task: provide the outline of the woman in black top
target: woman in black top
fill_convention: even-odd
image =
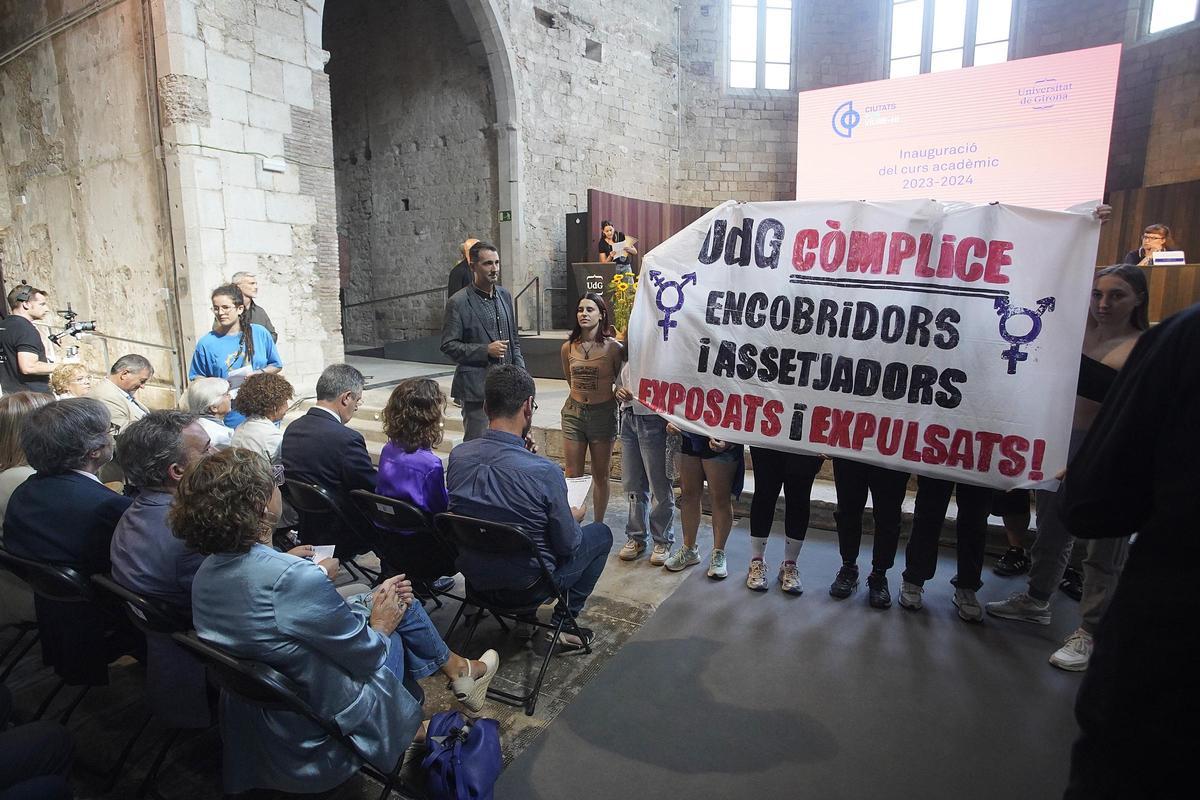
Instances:
[[[1127,253],[1121,263],[1142,266],[1151,264],[1154,253],[1165,250],[1174,250],[1178,248],[1167,225],[1155,223],[1146,227],[1143,233],[1140,247]]]
[[[613,225],[609,220],[604,220],[601,225],[602,237],[599,244],[599,259],[601,263],[615,262],[628,267],[629,263],[628,255],[636,255],[637,251],[631,243],[623,247],[623,255],[613,256],[614,244],[625,241],[626,237],[622,234],[620,239],[615,239],[616,233]]]

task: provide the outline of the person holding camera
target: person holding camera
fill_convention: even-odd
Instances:
[[[45,291],[23,283],[11,289],[7,297],[10,314],[0,321],[0,386],[5,394],[23,391],[51,393],[49,378],[55,367],[47,357],[45,341],[32,323],[42,320],[51,312]]]

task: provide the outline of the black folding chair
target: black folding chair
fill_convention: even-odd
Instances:
[[[380,573],[365,569],[353,560],[354,551],[363,552],[374,549],[374,542],[365,538],[360,531],[362,524],[353,522],[328,489],[318,485],[285,478],[284,487],[288,501],[299,516],[301,538],[310,543],[319,541],[321,525],[326,531],[339,530],[338,542],[339,560],[351,575],[374,586],[382,579]]]
[[[98,597],[89,581],[72,568],[47,563],[15,555],[0,546],[0,565],[26,582],[35,594],[48,600],[69,603],[89,603],[108,609],[103,600]],[[104,775],[106,783],[104,792],[110,791],[115,784],[136,743],[151,719],[148,715],[123,748],[116,762]],[[64,726],[92,687],[85,684],[59,717],[59,722]],[[55,687],[43,701],[32,719],[40,719],[46,712],[55,698],[67,684],[65,679],[60,679]]]
[[[131,622],[149,637],[160,636],[170,637],[173,633],[190,631],[192,626],[190,615],[185,609],[159,599],[139,594],[118,583],[107,575],[97,574],[90,577],[93,583],[122,604]],[[170,750],[184,731],[185,727],[171,727],[138,791],[137,797],[142,798],[149,794],[160,798],[156,788],[157,777]],[[206,729],[212,726],[210,722],[193,728]]]
[[[522,707],[527,715],[533,714],[544,677],[564,630],[584,639],[576,620],[568,608],[569,591],[564,593],[555,584],[550,566],[531,538],[520,527],[444,512],[435,517],[438,535],[459,553],[473,552],[485,556],[525,556],[536,560],[542,572],[540,585],[545,588],[538,600],[522,605],[511,605],[500,602],[492,593],[478,591],[472,585],[472,576],[464,573],[466,581],[466,602],[459,609],[444,638],[449,640],[467,605],[476,606],[493,614],[504,628],[503,618],[553,632],[535,681],[525,694],[519,695],[489,687],[488,696],[512,706]],[[556,624],[543,623],[536,618],[537,609],[548,599],[555,599],[565,613]],[[483,616],[477,613],[473,618],[464,646],[469,643]],[[591,653],[590,645],[586,643],[582,651]]]
[[[391,769],[384,770],[371,763],[346,732],[342,731],[335,722],[320,715],[300,695],[297,687],[291,680],[266,664],[250,660],[241,659],[191,634],[175,633],[173,638],[206,665],[221,689],[247,702],[265,709],[288,711],[302,715],[320,727],[328,735],[345,747],[362,763],[362,771],[384,785],[379,800],[387,798],[396,785],[403,762],[403,752]],[[402,788],[394,788],[403,797],[412,799]]]
[[[25,645],[0,673],[0,683],[4,682],[13,670],[37,643],[40,637],[36,623],[28,621],[18,621],[11,626],[16,630],[17,635],[0,656],[0,665],[4,665],[9,656],[24,640],[27,635],[33,634]]]
[[[384,566],[385,573],[395,574],[402,573],[440,608],[439,594],[460,601],[464,599],[449,592],[438,592],[433,587],[434,582],[441,577],[456,574],[455,555],[436,534],[432,517],[421,509],[407,502],[362,490],[354,490],[349,495],[365,519],[379,530],[374,537],[376,553]]]

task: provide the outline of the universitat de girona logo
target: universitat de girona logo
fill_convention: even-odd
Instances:
[[[678,322],[670,318],[682,309],[685,301],[684,287],[697,283],[697,277],[695,272],[685,274],[678,279],[665,279],[660,271],[652,270],[648,273],[652,283],[656,286],[655,304],[662,317],[657,324],[662,328],[662,337],[664,342],[668,341],[670,329],[678,326]]]

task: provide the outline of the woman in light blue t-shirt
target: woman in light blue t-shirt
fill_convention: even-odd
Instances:
[[[219,287],[212,292],[213,330],[200,339],[193,354],[189,371],[189,380],[199,377],[213,377],[229,379],[231,372],[249,367],[253,373],[281,371],[283,365],[268,329],[256,324],[242,326],[241,319],[245,309],[245,302],[240,289],[230,283]],[[227,427],[236,428],[246,418],[237,411],[230,411],[223,420]]]

